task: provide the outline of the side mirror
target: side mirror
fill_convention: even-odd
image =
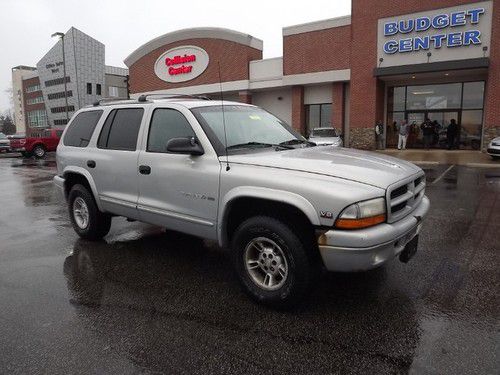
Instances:
[[[204,151],[201,145],[200,145],[195,137],[184,137],[182,138],[173,138],[168,141],[166,147],[168,152],[175,153],[187,154],[199,156],[204,154]]]

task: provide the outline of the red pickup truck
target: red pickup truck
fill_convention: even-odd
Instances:
[[[23,138],[13,137],[10,140],[10,147],[12,152],[21,152],[24,157],[30,157],[33,155],[37,158],[42,158],[45,156],[46,152],[55,151],[56,149],[63,131],[62,129],[47,129],[34,132],[28,137]]]

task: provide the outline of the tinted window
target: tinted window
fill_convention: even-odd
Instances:
[[[98,147],[117,150],[122,150],[135,151],[137,142],[138,134],[144,110],[141,108],[129,108],[127,109],[121,109],[113,110],[109,115],[101,131],[98,142]]]
[[[64,137],[63,143],[67,146],[82,147],[86,147],[89,142],[96,125],[103,112],[102,110],[97,110],[95,111],[89,111],[83,112],[78,114],[72,122],[67,131]]]
[[[147,151],[152,152],[166,152],[166,144],[170,139],[174,138],[195,136],[190,124],[184,116],[179,111],[171,109],[156,109],[153,114],[149,130]]]
[[[60,138],[62,135],[63,131],[61,130],[56,130],[56,136]]]

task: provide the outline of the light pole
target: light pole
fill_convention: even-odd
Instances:
[[[57,32],[51,35],[51,37],[60,37],[60,38],[62,42],[62,47],[63,67],[63,72],[64,92],[65,101],[66,117],[66,125],[69,121],[68,109],[67,88],[66,72],[65,55],[65,51],[64,40],[65,34],[61,32]]]

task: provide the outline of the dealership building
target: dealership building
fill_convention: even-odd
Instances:
[[[380,0],[367,7],[367,1],[353,0],[351,15],[283,28],[283,57],[262,59],[263,42],[255,37],[235,31],[217,28],[197,28],[175,31],[151,40],[134,51],[124,61],[129,69],[129,84],[132,95],[147,93],[164,94],[200,94],[219,99],[221,87],[224,99],[256,104],[268,110],[307,136],[314,127],[334,127],[342,134],[346,146],[371,149],[375,146],[374,127],[377,120],[383,120],[387,147],[395,147],[397,140],[396,124],[406,119],[413,126],[408,139],[408,147],[422,147],[421,123],[427,118],[436,123],[435,147],[444,146],[447,126],[453,118],[460,124],[460,148],[478,149],[500,133],[500,11],[494,1],[432,0],[409,1]]]

